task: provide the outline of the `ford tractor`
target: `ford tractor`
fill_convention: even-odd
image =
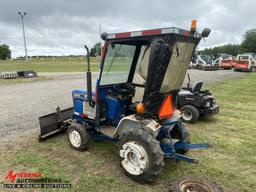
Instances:
[[[69,109],[62,110],[58,107],[57,112],[39,118],[41,133],[39,137],[42,140],[58,132],[66,130],[71,147],[81,151],[87,149],[89,139],[112,141],[118,143],[118,154],[121,166],[125,173],[132,178],[142,183],[149,183],[154,181],[164,168],[164,158],[170,158],[176,161],[185,161],[193,163],[198,163],[197,159],[185,155],[189,149],[207,148],[209,145],[205,143],[194,144],[190,143],[188,130],[181,122],[180,118],[175,111],[177,95],[182,85],[190,61],[196,47],[202,38],[208,37],[210,29],[206,28],[200,33],[196,32],[195,21],[193,21],[190,30],[186,30],[173,27],[120,33],[112,34],[102,33],[101,37],[105,41],[101,57],[99,74],[94,86],[92,86],[92,77],[90,67],[89,51],[86,45],[88,69],[86,73],[87,86],[86,89],[78,89],[72,91],[73,107]]]

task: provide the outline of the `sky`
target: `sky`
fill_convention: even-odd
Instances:
[[[101,30],[110,33],[157,28],[166,27],[177,27],[186,29],[190,29],[190,24],[192,19],[197,19],[197,31],[201,32],[204,27],[209,27],[212,31],[209,37],[204,41],[199,44],[199,48],[211,47],[228,43],[235,44],[241,43],[243,39],[243,34],[249,29],[256,28],[256,0],[250,0],[166,0],[131,0],[127,1],[117,0],[56,0],[0,0],[0,44],[4,43],[9,45],[12,52],[12,57],[24,56],[24,46],[22,36],[22,30],[21,19],[17,12],[27,13],[24,18],[27,43],[28,55],[80,55],[84,54],[83,44],[87,44],[90,48],[96,43],[100,41],[100,23],[101,25]]]

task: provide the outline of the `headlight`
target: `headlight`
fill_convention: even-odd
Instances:
[[[208,102],[210,101],[206,102],[206,107],[210,107],[210,102]]]

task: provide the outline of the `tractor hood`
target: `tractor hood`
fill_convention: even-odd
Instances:
[[[82,100],[86,100],[87,98],[87,90],[83,89],[76,89],[72,91],[72,96],[74,100],[77,99]],[[92,99],[95,100],[95,94],[96,96],[95,92],[92,92]]]

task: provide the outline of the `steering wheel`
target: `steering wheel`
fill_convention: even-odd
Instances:
[[[114,90],[122,94],[131,94],[135,92],[135,88],[132,84],[128,83],[129,84],[118,84],[113,86]]]

